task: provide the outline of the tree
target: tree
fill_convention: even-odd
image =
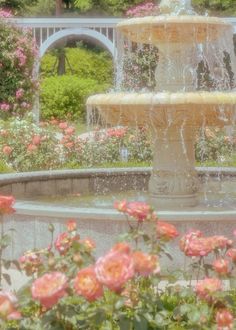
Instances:
[[[201,11],[204,12],[207,10],[212,14],[214,14],[214,13],[218,15],[220,14],[225,15],[232,15],[236,14],[236,1],[234,0],[193,0],[192,2],[196,9]]]
[[[62,14],[62,10],[63,0],[56,0],[55,9],[56,9],[55,12],[56,16],[60,16]]]
[[[38,0],[0,0],[0,7],[2,8],[6,8],[11,10],[17,13],[19,13],[25,10],[28,5],[32,5],[31,6],[36,4]]]
[[[123,15],[126,10],[131,7],[145,1],[141,0],[74,0],[74,7],[78,9],[79,9],[80,12],[86,12],[92,10],[98,10],[110,15],[119,16]]]

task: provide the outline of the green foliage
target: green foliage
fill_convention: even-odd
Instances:
[[[12,168],[6,163],[7,162],[1,159],[0,162],[0,173],[8,173],[13,172]]]
[[[27,11],[27,15],[37,15],[44,16],[53,15],[55,12],[55,2],[51,0],[39,0],[35,2],[33,3],[35,4],[28,4],[24,9],[26,13]]]
[[[109,56],[107,52],[103,52],[95,53],[94,51],[81,47],[77,48],[65,48],[65,54],[68,61],[66,61],[66,73],[77,75],[79,79],[80,78],[90,78],[96,80],[100,83],[112,84],[113,69],[113,65],[111,57]],[[42,77],[50,77],[53,75],[57,75],[57,50],[53,50],[45,55],[42,60],[41,65],[41,73]]]
[[[63,2],[64,6],[75,12],[84,13],[94,12],[107,14],[117,16],[123,15],[127,9],[136,5],[145,2],[142,0],[68,0]],[[49,15],[55,12],[55,0],[0,0],[0,7],[6,7],[10,8],[14,10],[19,14],[34,15]],[[204,13],[207,9],[210,13],[220,15],[222,12],[222,15],[234,15],[236,12],[236,4],[235,0],[193,0],[192,2],[197,11]],[[65,13],[65,8],[63,8]]]
[[[100,84],[96,81],[88,78],[86,79],[81,79],[76,76],[70,75],[66,75],[62,76],[48,78],[45,78],[41,86],[41,103],[42,115],[44,119],[49,119],[52,117],[63,119],[63,118],[80,119],[85,117],[85,103],[88,97],[89,96],[96,93],[105,91],[107,86],[106,84]]]
[[[110,14],[119,16],[120,15],[124,14],[125,11],[129,8],[135,5],[143,2],[144,1],[136,0],[100,0],[99,3],[99,4],[104,10],[106,12]],[[94,0],[94,3],[96,3],[96,0]]]
[[[57,118],[85,118],[85,101],[89,95],[105,91],[112,85],[112,60],[107,52],[97,52],[81,47],[76,48],[65,48],[66,60],[66,75],[58,77],[57,74],[57,50],[52,51],[44,56],[41,65],[41,76],[43,77],[41,97],[42,103],[42,112],[43,118],[49,118],[53,116]]]
[[[12,168],[17,171],[24,171],[41,170],[46,168],[50,169],[60,165],[60,157],[56,148],[58,142],[54,133],[48,129],[41,128],[37,125],[27,118],[19,120],[19,118],[15,118],[1,123],[0,128],[1,137],[0,140],[0,158],[3,164],[6,163],[8,167]],[[8,147],[10,151],[9,153],[4,152],[4,148]]]
[[[232,15],[236,14],[236,4],[235,0],[193,0],[192,2],[193,4],[196,8],[197,9],[203,12],[206,10],[207,10],[211,13],[217,13],[218,16],[219,14],[226,15]]]
[[[124,57],[123,68],[123,76],[122,87],[126,90],[136,91],[138,92],[143,89],[143,90],[154,91],[156,86],[155,74],[155,70],[157,65],[158,59],[158,49],[155,47],[149,45],[145,45],[141,48],[139,48],[136,43],[132,50],[128,50]]]
[[[74,0],[74,4],[76,8],[78,8],[81,12],[85,12],[89,10],[93,7],[93,1],[91,0]]]
[[[38,1],[36,0],[0,0],[0,7],[4,8],[8,8],[18,13],[22,11],[29,5],[33,5]]]
[[[201,131],[196,146],[196,160],[199,162],[210,162],[214,161],[223,163],[232,160],[232,155],[236,152],[235,138],[233,137],[226,136],[224,130],[215,129],[211,129],[207,128],[207,129]]]

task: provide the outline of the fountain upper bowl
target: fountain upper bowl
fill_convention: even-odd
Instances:
[[[215,40],[221,37],[225,31],[233,31],[232,25],[217,17],[210,17],[190,15],[175,16],[167,15],[161,16],[151,16],[128,19],[121,22],[117,25],[117,29],[127,36],[129,40],[140,43],[156,45],[160,43],[168,44],[173,43],[187,43],[191,44],[196,43],[203,43]]]

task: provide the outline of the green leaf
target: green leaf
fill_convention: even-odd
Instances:
[[[48,227],[49,232],[53,233],[55,230],[55,228],[53,224],[51,222]]]
[[[11,237],[9,235],[5,234],[0,241],[0,246],[3,250],[4,249],[11,243]]]
[[[199,310],[198,311],[196,307],[195,309],[188,313],[188,317],[192,324],[198,324],[201,318],[201,314]]]
[[[125,306],[124,305],[124,299],[120,299],[116,302],[115,307],[118,311],[121,307]]]
[[[121,318],[120,317],[119,324],[120,330],[127,330],[131,329],[131,320],[127,318],[125,316]]]
[[[18,261],[16,260],[11,260],[11,264],[12,264],[16,267],[19,272],[22,272],[22,270]]]
[[[2,275],[2,276],[9,286],[10,285],[12,284],[10,275],[6,273],[5,273],[3,274]]]
[[[187,314],[185,313],[191,312],[191,311],[193,307],[193,306],[189,304],[185,304],[180,306],[180,311],[182,315]]]
[[[105,321],[101,328],[101,330],[113,330],[113,327],[112,322],[107,320],[108,321]],[[128,328],[124,329],[124,328],[120,330],[128,330]]]
[[[1,260],[3,261],[3,265],[6,270],[8,270],[9,269],[11,265],[11,261],[7,260],[3,259],[5,260]]]
[[[143,234],[142,236],[144,241],[146,242],[150,240],[150,238],[147,234]]]
[[[134,320],[133,324],[134,326],[134,330],[147,330],[148,328],[148,323],[146,319],[144,317],[140,316],[140,317],[137,318],[137,316]]]

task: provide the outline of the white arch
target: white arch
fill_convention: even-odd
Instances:
[[[48,49],[57,41],[68,36],[79,36],[83,37],[83,36],[92,38],[93,39],[97,40],[111,53],[114,58],[115,56],[115,47],[113,43],[106,37],[102,34],[94,30],[89,29],[85,28],[76,28],[72,29],[64,29],[59,31],[52,35],[44,42],[42,44],[40,47],[40,58],[42,58]]]

